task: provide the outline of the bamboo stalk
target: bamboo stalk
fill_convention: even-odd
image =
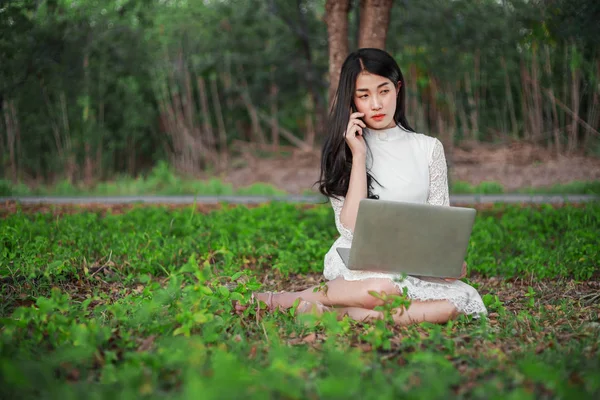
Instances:
[[[474,62],[473,87],[474,114],[474,117],[472,113],[470,118],[475,118],[476,122],[473,126],[475,127],[475,133],[479,135],[479,117],[480,103],[482,86],[482,71],[480,67],[481,63],[481,57],[480,50],[476,49],[475,53]]]
[[[213,101],[213,105],[215,112],[217,122],[217,126],[219,134],[219,153],[220,165],[221,169],[227,168],[228,164],[228,155],[227,140],[226,129],[221,107],[220,98],[218,89],[217,84],[217,80],[215,77],[211,77],[210,82]]]
[[[599,94],[600,90],[596,89],[597,90],[592,90],[591,99],[592,107],[591,105],[591,110],[588,115],[588,119],[590,126],[594,129],[598,130],[598,126],[600,125],[600,103]],[[583,145],[587,149],[591,134],[591,130],[586,127]],[[600,58],[595,61],[596,69],[596,79],[600,78]],[[596,88],[600,88],[600,84],[596,84]]]
[[[560,135],[559,122],[559,118],[553,91],[552,80],[552,72],[549,47],[546,44],[545,49],[545,53],[546,59],[545,66],[545,70],[550,82],[549,92],[551,96],[553,129],[553,134],[555,151],[556,155],[559,155],[561,151]]]
[[[464,77],[465,87],[469,109],[469,116],[471,127],[470,135],[471,139],[476,140],[478,139],[479,130],[478,123],[477,113],[475,100],[473,94],[470,76],[468,72],[465,72]]]
[[[510,114],[511,128],[511,134],[514,138],[518,137],[518,124],[516,114],[511,86],[506,62],[504,56],[501,56],[501,62],[502,68],[504,72],[505,90],[505,94],[507,99],[509,114]]]
[[[216,142],[212,127],[208,105],[205,82],[203,77],[199,76],[197,79],[197,85],[200,97],[201,108],[203,123],[203,129],[207,139],[208,151],[211,152],[216,152]]]
[[[456,82],[454,85],[447,84],[444,91],[446,100],[447,98],[449,123],[447,131],[448,135],[444,146],[449,154],[448,157],[448,162],[452,163],[451,155],[453,154],[454,143],[456,134],[457,123],[456,125],[456,97],[454,89],[453,91],[453,86],[456,86]]]
[[[579,114],[580,101],[579,94],[579,89],[581,77],[580,70],[576,65],[575,67],[571,69],[571,108],[574,113],[569,133],[568,144],[568,153],[572,153],[577,147],[578,142],[577,131],[578,125],[577,121]],[[572,46],[572,51],[577,51],[574,43]]]
[[[104,124],[105,103],[104,102],[104,68],[105,64],[102,56],[101,60],[101,64],[99,69],[98,84],[98,125],[100,133],[97,144],[95,165],[96,165],[95,171],[96,179],[103,179],[103,174],[104,164],[102,161],[103,154]]]
[[[531,83],[531,79],[525,61],[521,57],[520,67],[523,92],[522,101],[523,112],[524,126],[524,138],[528,140],[532,139],[534,128],[535,130],[534,114],[533,116],[531,101],[532,97],[530,89]]]
[[[15,150],[15,146],[16,136],[14,122],[15,122],[12,115],[12,102],[7,100],[3,99],[3,108],[6,128],[7,138],[7,145],[9,152],[9,156],[11,175],[11,179],[13,183],[17,183],[18,179],[17,168],[17,164]]]
[[[532,131],[532,137],[534,141],[538,141],[543,130],[543,113],[540,89],[539,84],[539,70],[537,52],[538,45],[535,41],[532,45],[532,64],[531,68],[532,72],[532,78],[531,83],[532,87],[533,107],[534,114],[533,115],[533,121],[534,125]]]
[[[240,85],[242,89],[241,98],[250,116],[252,125],[252,130],[255,140],[262,144],[266,143],[266,139],[263,131],[260,125],[258,116],[257,115],[257,110],[254,105],[250,97],[250,95],[247,82],[243,74],[243,69],[241,65],[238,65],[238,71],[240,75]]]
[[[314,108],[314,104],[312,100],[312,97],[309,93],[306,98],[306,112],[305,116],[306,126],[304,141],[309,147],[313,147],[316,134],[315,133],[315,127],[313,122]]]
[[[277,102],[278,88],[275,82],[274,74],[275,70],[275,66],[271,66],[270,73],[270,78],[271,82],[270,93],[271,117],[271,135],[272,145],[275,151],[278,151],[279,143],[279,130],[277,114],[278,114],[278,106]]]
[[[69,126],[68,112],[65,92],[64,90],[60,92],[59,96],[61,113],[65,140],[65,152],[66,158],[65,162],[66,170],[66,176],[69,182],[73,184],[76,170],[75,156],[71,138],[70,125]]]
[[[179,52],[179,63],[181,67],[183,73],[184,85],[184,100],[182,106],[183,113],[185,117],[185,121],[187,126],[190,131],[195,131],[194,114],[194,109],[193,90],[191,80],[190,72],[188,67],[186,63],[184,63],[183,56],[183,51],[180,47]]]

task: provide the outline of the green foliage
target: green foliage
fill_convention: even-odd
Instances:
[[[177,125],[176,132],[182,131],[182,121],[172,121],[177,113],[193,136],[204,135],[204,122],[216,129],[218,116],[223,118],[227,142],[249,139],[253,124],[247,108],[239,98],[247,95],[255,109],[267,115],[272,108],[271,87],[276,88],[277,118],[280,126],[300,137],[307,131],[307,113],[326,113],[328,50],[324,0],[216,1],[90,0],[14,1],[4,2],[0,18],[0,131],[7,139],[0,160],[5,178],[11,173],[9,151],[15,151],[17,179],[52,183],[64,178],[76,183],[86,177],[86,163],[90,163],[93,180],[111,180],[125,173],[137,177],[162,161],[179,157],[167,125]],[[552,77],[540,72],[540,87],[562,93],[564,80],[575,67],[582,73],[580,115],[588,115],[593,87],[597,88],[597,0],[537,2],[518,0],[497,1],[443,0],[420,1],[409,0],[393,4],[386,48],[398,59],[408,82],[416,81],[416,93],[406,84],[409,96],[446,115],[472,109],[463,80],[466,75],[472,76],[471,89],[478,99],[478,138],[494,140],[498,134],[522,137],[527,118],[515,103],[517,126],[507,127],[508,116],[505,79],[508,75],[514,99],[522,98],[521,64],[529,68],[536,48],[540,70],[548,49]],[[359,3],[355,1],[349,14],[350,50],[357,48]],[[204,78],[207,83],[208,117],[199,112],[197,78]],[[438,135],[427,120],[410,122],[419,132]],[[593,154],[600,144],[593,136],[584,146]],[[433,81],[442,89],[429,105]],[[457,126],[458,141],[469,128]],[[220,101],[221,115],[217,115],[214,99]],[[266,132],[271,127],[261,119],[262,129]],[[559,109],[562,127],[566,115]],[[315,104],[306,100],[311,93]],[[7,191],[0,184],[0,194]]]
[[[228,196],[232,195],[247,196],[283,196],[288,195],[285,191],[265,183],[256,183],[243,187],[235,188],[231,184],[214,177],[204,181],[185,177],[178,174],[165,162],[161,161],[150,172],[146,177],[142,176],[135,178],[123,176],[113,181],[99,182],[93,188],[88,188],[63,180],[52,186],[29,187],[21,183],[14,185],[9,180],[0,180],[0,196],[56,195],[61,196],[78,195],[116,196],[121,195],[197,195]],[[600,182],[596,181],[583,182],[578,180],[567,184],[557,184],[546,187],[523,188],[514,192],[525,194],[557,194],[574,195],[578,194],[595,195],[600,195]],[[473,185],[463,181],[453,181],[450,187],[450,194],[502,194],[509,193],[499,182],[485,181],[477,185]],[[312,196],[318,194],[311,190],[304,190],[303,195]]]
[[[227,206],[204,215],[192,209],[135,208],[124,214],[84,212],[71,215],[27,214],[20,212],[5,216],[0,227],[0,278],[2,302],[0,310],[0,397],[5,398],[92,398],[198,398],[266,398],[445,398],[457,393],[472,398],[541,397],[551,394],[565,398],[593,397],[600,389],[596,379],[599,369],[597,332],[587,330],[585,320],[572,329],[577,340],[561,339],[566,332],[547,333],[547,323],[555,323],[557,314],[580,309],[557,298],[552,312],[538,312],[538,320],[531,315],[541,306],[538,284],[531,284],[522,300],[527,310],[514,315],[511,306],[492,292],[482,296],[487,308],[501,317],[500,325],[463,316],[444,325],[424,324],[397,330],[391,319],[391,310],[411,302],[404,296],[381,296],[385,319],[363,324],[345,319],[338,321],[333,314],[295,316],[292,312],[275,312],[256,322],[254,307],[248,307],[241,317],[232,313],[232,300],[244,302],[267,281],[293,275],[295,284],[307,273],[321,273],[324,254],[337,236],[330,206],[308,208],[282,203],[273,203],[251,208]],[[600,203],[581,207],[500,208],[478,215],[467,260],[472,273],[502,278],[526,276],[536,282],[552,277],[587,279],[598,270],[597,238],[600,233]],[[496,342],[520,336],[519,347],[510,353]],[[549,350],[541,352],[531,335],[548,334]]]

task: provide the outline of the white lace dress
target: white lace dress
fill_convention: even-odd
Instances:
[[[378,182],[373,184],[373,191],[381,199],[449,206],[449,199],[446,160],[442,144],[438,139],[409,131],[396,127],[387,130],[371,131],[367,129],[364,136],[369,146],[370,151],[367,158],[367,168]],[[345,198],[338,199],[331,197],[330,201],[334,210],[336,227],[341,236],[334,242],[324,259],[324,277],[329,280],[341,277],[351,281],[373,278],[390,278],[402,293],[405,286],[408,296],[414,300],[448,300],[454,304],[458,310],[464,314],[478,316],[482,314],[486,315],[487,311],[478,292],[471,286],[459,280],[448,282],[438,278],[407,276],[402,281],[400,275],[366,271],[352,271],[347,268],[336,251],[337,247],[351,247],[353,233],[340,222],[340,215]]]

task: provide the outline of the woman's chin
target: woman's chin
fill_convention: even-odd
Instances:
[[[368,128],[374,130],[380,130],[392,128],[396,125],[395,124],[393,120],[387,121],[383,120],[381,121],[377,121],[371,120],[367,125]]]

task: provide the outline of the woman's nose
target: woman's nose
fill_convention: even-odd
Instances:
[[[373,97],[372,108],[374,110],[379,110],[381,107],[381,101],[378,101],[380,100]]]

